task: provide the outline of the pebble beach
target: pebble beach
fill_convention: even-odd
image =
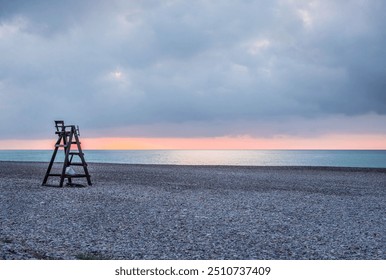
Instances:
[[[106,164],[88,163],[93,185],[87,187],[86,180],[76,180],[86,187],[49,187],[41,185],[48,163],[0,162],[0,259],[104,259],[184,260],[231,259],[274,259],[297,260],[304,259],[333,260],[341,259],[386,260],[386,169],[315,167],[257,167]]]

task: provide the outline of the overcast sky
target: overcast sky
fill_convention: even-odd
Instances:
[[[52,125],[54,118],[77,124],[92,137],[235,137],[239,136],[262,137],[274,137],[281,135],[304,137],[332,134],[386,134],[386,0],[314,1],[269,0],[263,1],[177,1],[72,0],[66,1],[40,0],[0,0],[0,139],[52,138]]]

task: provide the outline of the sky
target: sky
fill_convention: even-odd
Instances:
[[[202,1],[174,0],[157,1],[117,0],[34,0],[0,0],[0,149],[50,149],[55,139],[54,120],[63,119],[66,123],[80,125],[82,144],[91,149],[354,149],[386,149],[386,0],[313,1],[275,0]]]

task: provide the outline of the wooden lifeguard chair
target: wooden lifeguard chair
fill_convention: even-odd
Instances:
[[[67,185],[72,186],[83,186],[78,184],[74,184],[72,181],[73,178],[79,178],[86,177],[88,185],[92,185],[86,162],[84,158],[84,154],[81,148],[81,143],[79,139],[79,127],[74,125],[64,125],[64,121],[60,120],[55,122],[56,129],[55,133],[58,137],[58,140],[56,141],[54,150],[42,184],[43,186],[48,185],[47,181],[50,176],[56,177],[60,177],[59,187],[63,187],[64,180],[67,178]],[[62,167],[60,173],[51,173],[51,170],[54,164],[57,153],[60,148],[63,148],[64,152],[64,159]],[[78,174],[71,166],[83,166],[83,174]],[[74,157],[75,156],[79,157],[80,161],[73,161]],[[77,148],[72,151],[71,149],[73,144]]]

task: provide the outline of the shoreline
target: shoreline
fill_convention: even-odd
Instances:
[[[82,188],[69,187],[55,188],[40,186],[49,162],[28,162],[0,161],[0,201],[2,226],[0,232],[0,259],[367,259],[386,259],[386,246],[385,242],[386,220],[384,213],[386,206],[386,168],[257,166],[207,166],[88,163],[93,185]]]
[[[331,166],[293,165],[237,165],[203,164],[158,164],[136,163],[130,163],[98,162],[86,161],[90,165],[114,165],[133,166],[166,167],[177,167],[206,168],[204,167],[213,168],[231,168],[266,169],[282,169],[307,170],[311,170],[340,171],[363,172],[367,171],[372,172],[386,172],[386,167],[361,167],[339,166]],[[37,164],[41,165],[42,164],[48,166],[49,161],[14,161],[0,160],[0,164]],[[62,164],[59,162],[55,162],[55,164]]]

